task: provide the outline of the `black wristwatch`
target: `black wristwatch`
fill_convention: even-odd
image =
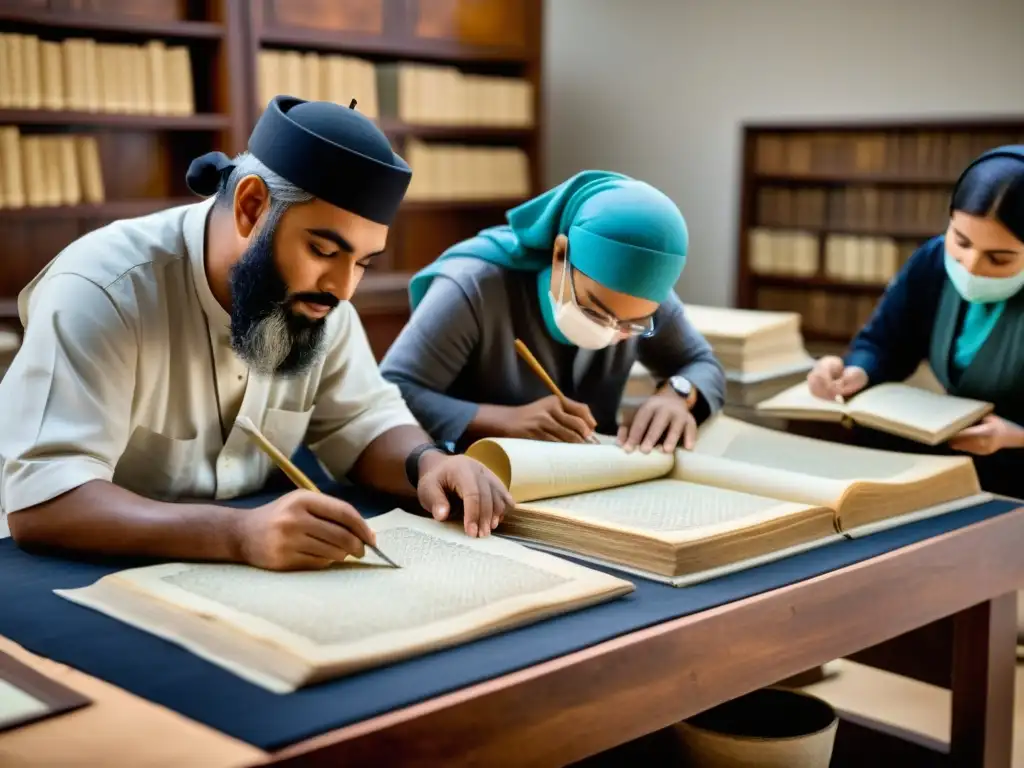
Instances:
[[[455,455],[454,447],[450,442],[439,441],[435,443],[425,443],[418,446],[412,450],[406,459],[405,464],[406,477],[413,488],[417,488],[420,476],[419,468],[419,464],[422,454],[430,450],[436,450],[449,455]]]

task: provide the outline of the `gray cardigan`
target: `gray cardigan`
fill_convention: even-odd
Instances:
[[[723,407],[725,376],[708,343],[684,316],[682,303],[673,292],[655,314],[655,332],[650,338],[631,338],[602,350],[588,351],[556,342],[547,332],[540,309],[536,273],[510,270],[480,259],[449,258],[380,365],[385,378],[398,386],[415,417],[435,439],[459,444],[480,403],[521,406],[552,394],[514,350],[514,340],[520,337],[566,396],[589,406],[602,434],[615,434],[619,404],[632,365],[638,359],[658,380],[681,373],[697,387],[702,398],[694,414],[701,420]]]

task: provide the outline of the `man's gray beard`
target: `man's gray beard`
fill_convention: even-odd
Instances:
[[[257,373],[268,375],[276,374],[291,352],[294,344],[304,344],[312,331],[301,331],[297,337],[289,328],[288,319],[286,313],[290,310],[278,305],[269,315],[251,324],[241,339],[235,339],[236,352]],[[306,371],[318,361],[323,353],[323,338],[322,334],[317,344],[316,354],[311,355],[299,366],[289,370],[290,374],[300,374]]]

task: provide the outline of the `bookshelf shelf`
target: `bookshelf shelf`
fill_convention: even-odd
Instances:
[[[0,320],[17,320],[19,317],[17,302],[16,298],[4,298],[0,300]]]
[[[1024,141],[1024,114],[969,120],[963,118],[891,121],[867,120],[857,124],[814,121],[797,124],[760,124],[743,126],[743,160],[735,304],[741,308],[795,311],[802,315],[804,339],[846,345],[869,318],[886,286],[921,244],[944,231],[948,221],[949,194],[962,169],[976,156],[990,147]]]
[[[881,294],[886,285],[879,283],[844,281],[818,275],[806,277],[780,275],[752,274],[751,279],[759,285],[780,288],[802,289],[811,288],[828,291],[854,293]]]
[[[926,240],[938,234],[936,230],[917,227],[893,227],[836,225],[799,223],[791,225],[767,224],[760,224],[759,228],[766,230],[791,231],[797,230],[810,233],[898,239],[905,240]]]
[[[392,137],[413,137],[426,140],[457,140],[515,142],[522,142],[533,138],[535,130],[531,127],[472,126],[446,125],[413,125],[386,119],[379,122],[381,130]]]
[[[213,21],[161,20],[126,15],[63,11],[35,11],[0,8],[0,24],[39,29],[55,29],[63,31],[70,29],[84,31],[124,33],[176,39],[211,40],[222,38],[226,30],[224,25]]]
[[[79,112],[47,110],[0,109],[0,125],[73,126],[85,126],[132,130],[203,131],[213,131],[227,129],[230,124],[230,116],[220,114],[197,114],[176,116],[115,113],[103,112]]]
[[[844,345],[848,344],[850,340],[850,336],[845,333],[825,331],[811,328],[804,331],[803,334],[805,341],[813,343],[826,343],[840,345]]]
[[[488,46],[457,44],[444,40],[433,40],[425,38],[396,39],[392,37],[345,31],[271,25],[260,30],[258,36],[260,43],[272,47],[286,47],[382,58],[464,63],[483,62],[526,64],[531,60],[530,53],[517,46]]]
[[[406,200],[401,207],[401,211],[424,212],[454,210],[469,210],[504,209],[512,208],[524,202],[524,198],[493,198],[489,199],[439,200]]]
[[[927,187],[951,187],[957,179],[946,176],[903,176],[885,173],[869,174],[863,173],[857,174],[823,173],[783,175],[774,173],[764,174],[757,174],[757,182],[762,183],[780,184],[797,186],[804,185],[834,185],[843,186],[866,185],[908,187],[922,186]]]
[[[196,197],[187,198],[146,198],[110,201],[96,204],[28,207],[0,209],[0,222],[18,220],[108,220],[137,217],[168,208],[196,202]]]

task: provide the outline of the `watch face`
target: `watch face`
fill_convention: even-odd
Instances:
[[[692,385],[687,379],[681,376],[674,376],[670,378],[670,384],[677,392],[685,397],[688,397],[692,390]]]

